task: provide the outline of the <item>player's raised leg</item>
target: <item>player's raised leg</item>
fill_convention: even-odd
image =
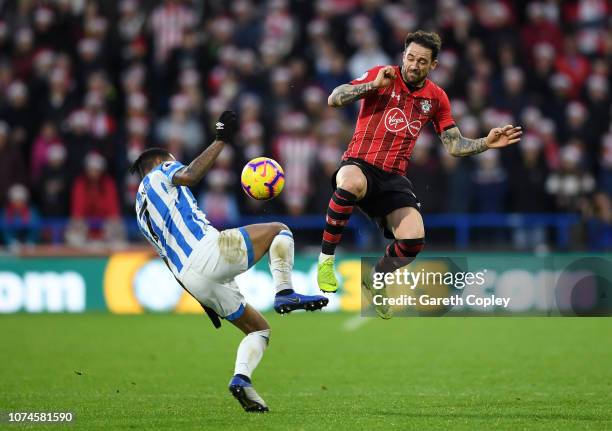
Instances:
[[[367,189],[367,179],[359,167],[354,165],[345,165],[340,168],[336,176],[336,189],[330,199],[326,215],[326,225],[323,233],[322,250],[319,258],[317,278],[319,288],[325,292],[335,292],[338,288],[334,270],[335,249],[341,240],[344,229],[349,220],[357,201],[365,196]]]
[[[417,255],[424,247],[424,225],[422,217],[420,213],[417,209],[410,207],[405,207],[394,210],[386,216],[385,220],[386,224],[393,234],[395,239],[392,243],[387,246],[385,254],[377,263],[374,268],[374,272],[392,272],[399,268],[407,266],[415,259]],[[381,318],[386,319],[390,318],[392,314],[388,305],[376,305],[375,309],[377,313]],[[366,279],[363,285],[371,291],[370,280]],[[375,294],[386,295],[385,288],[377,290]]]
[[[252,224],[239,229],[246,234],[247,249],[251,248],[249,252],[252,256],[252,265],[262,258],[265,253],[269,251],[269,261],[270,269],[274,282],[276,293],[274,305],[275,311],[281,314],[285,314],[297,309],[303,309],[311,311],[320,309],[328,304],[328,298],[320,295],[304,295],[297,293],[293,290],[291,278],[294,261],[294,242],[292,233],[287,226],[281,223]]]
[[[234,374],[229,384],[229,390],[247,412],[265,412],[269,410],[267,404],[255,390],[251,382],[252,374],[262,358],[265,350],[268,345],[270,337],[270,328],[264,317],[254,308],[247,304],[242,315],[236,319],[230,322],[246,334],[239,346],[237,352]]]

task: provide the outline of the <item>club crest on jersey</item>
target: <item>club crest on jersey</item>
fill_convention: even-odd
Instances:
[[[424,99],[420,101],[420,104],[421,112],[426,115],[429,114],[430,111],[432,107],[432,104],[430,100],[428,99]]]
[[[422,123],[418,120],[413,121],[409,123],[404,112],[398,108],[393,108],[386,112],[385,116],[384,121],[385,126],[388,131],[393,133],[397,133],[407,128],[409,132],[413,137],[417,136],[420,130]]]

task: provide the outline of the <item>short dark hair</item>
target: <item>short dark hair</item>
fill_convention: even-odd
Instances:
[[[405,49],[413,42],[426,48],[430,49],[432,53],[432,61],[437,59],[438,54],[441,48],[442,42],[441,37],[437,33],[433,32],[427,32],[422,30],[418,30],[415,32],[409,33],[406,37],[405,41],[404,48]]]
[[[172,155],[168,150],[161,148],[155,147],[146,150],[142,152],[139,156],[134,162],[129,169],[129,174],[134,174],[138,173],[142,177],[144,177],[146,171],[150,170],[155,167],[154,162],[157,158],[162,157],[168,157]]]

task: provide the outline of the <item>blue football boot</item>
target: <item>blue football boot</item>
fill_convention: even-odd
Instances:
[[[268,407],[265,402],[254,389],[251,383],[245,380],[236,374],[231,380],[229,384],[229,390],[234,397],[241,405],[246,412],[262,413],[269,411]]]
[[[304,295],[294,292],[288,294],[282,295],[277,294],[275,297],[274,306],[275,311],[280,314],[287,314],[294,310],[303,309],[309,311],[313,311],[318,310],[324,307],[328,304],[329,300],[327,297],[320,295]]]

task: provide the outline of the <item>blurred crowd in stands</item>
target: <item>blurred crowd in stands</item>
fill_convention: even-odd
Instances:
[[[611,4],[606,0],[540,1],[478,0],[387,1],[379,0],[225,0],[184,1],[0,0],[0,202],[4,226],[4,241],[48,242],[45,232],[27,228],[40,219],[68,218],[65,239],[70,244],[126,238],[121,217],[133,214],[134,197],[139,180],[125,173],[131,162],[148,146],[163,146],[187,163],[213,140],[212,126],[223,109],[237,110],[242,127],[234,145],[226,148],[195,194],[211,222],[228,226],[247,214],[323,214],[331,191],[329,181],[351,136],[359,104],[343,110],[326,107],[330,91],[378,64],[400,64],[405,34],[419,28],[437,30],[443,38],[443,49],[431,78],[448,92],[456,122],[465,137],[484,137],[490,128],[509,123],[522,125],[526,134],[518,146],[469,158],[450,157],[431,128],[425,130],[415,148],[408,175],[413,181],[425,213],[456,212],[577,212],[595,223],[595,236],[610,235],[612,182],[611,78],[612,42]],[[239,189],[239,173],[246,160],[263,154],[277,159],[286,171],[286,187],[279,200],[263,203],[247,199]],[[104,221],[91,226],[87,221],[92,219]],[[528,242],[542,233],[526,235]]]

